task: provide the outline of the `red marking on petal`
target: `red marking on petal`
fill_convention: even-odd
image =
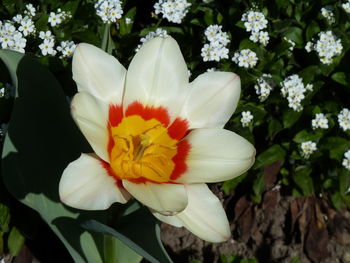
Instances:
[[[184,119],[178,118],[176,118],[172,124],[168,127],[168,133],[171,138],[178,140],[180,140],[187,134],[188,130],[188,121]]]
[[[124,188],[122,184],[122,180],[119,179],[119,178],[114,172],[111,167],[109,163],[104,161],[104,160],[101,159],[99,160],[102,166],[106,171],[108,175],[112,177],[115,181],[116,186],[120,188]]]
[[[136,101],[132,103],[127,107],[125,114],[126,117],[133,115],[137,115],[141,116],[144,120],[148,120],[155,119],[157,120],[166,126],[168,126],[170,121],[170,118],[167,109],[163,107],[144,106],[139,102]]]
[[[177,153],[172,159],[175,165],[174,169],[170,177],[171,180],[175,180],[181,176],[182,174],[186,172],[188,168],[186,162],[191,146],[187,140],[182,140],[184,141],[180,141],[177,145]]]
[[[115,127],[122,121],[123,117],[123,110],[122,106],[115,105],[111,104],[109,107],[109,123],[110,125]]]

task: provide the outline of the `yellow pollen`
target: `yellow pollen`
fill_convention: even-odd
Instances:
[[[146,120],[137,115],[125,117],[117,127],[110,127],[110,133],[114,141],[114,145],[110,153],[110,164],[112,169],[119,178],[132,180],[143,179],[149,180],[160,183],[169,181],[170,177],[175,165],[172,159],[177,154],[177,140],[171,138],[166,127],[156,119]]]

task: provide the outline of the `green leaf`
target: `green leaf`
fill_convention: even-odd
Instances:
[[[282,130],[283,130],[283,126],[282,125],[277,119],[273,118],[272,120],[268,122],[268,137],[271,139],[273,139],[276,135],[278,133]]]
[[[309,196],[314,194],[314,190],[313,181],[310,175],[312,171],[312,168],[310,167],[300,167],[293,175],[293,179],[295,183],[301,190],[304,196]]]
[[[350,74],[345,72],[337,72],[333,74],[332,74],[331,78],[335,81],[345,86],[349,86],[350,82]]]
[[[340,162],[342,161],[344,153],[350,148],[350,141],[341,137],[330,137],[326,138],[322,145],[322,148],[328,150],[329,150],[329,155],[331,159],[334,159],[339,161]]]
[[[223,190],[226,195],[230,194],[230,192],[234,190],[240,182],[241,182],[246,178],[247,174],[248,173],[245,173],[241,175],[232,179],[226,181],[222,183],[221,189]]]
[[[289,128],[293,126],[299,119],[301,117],[302,113],[301,111],[299,112],[295,111],[291,109],[287,109],[287,110],[283,112],[283,127],[285,128]]]
[[[320,28],[317,22],[313,21],[311,21],[311,22],[308,26],[306,30],[306,41],[310,41],[314,36],[320,32]]]
[[[255,202],[260,203],[262,199],[262,193],[263,193],[265,189],[264,174],[262,173],[257,176],[257,177],[254,181],[253,185],[253,189],[254,195],[253,194],[252,198]]]
[[[95,220],[90,220],[84,223],[83,226],[90,231],[96,231],[96,232],[114,236],[149,261],[154,263],[159,262],[163,263],[172,262],[165,250],[160,239],[160,228],[154,216],[145,208],[141,208],[123,217],[115,229],[110,227]]]
[[[0,204],[0,234],[1,232],[5,233],[9,231],[10,215],[10,211],[8,207],[1,203]]]
[[[24,244],[25,239],[23,236],[16,227],[13,227],[10,232],[7,243],[10,252],[13,256],[17,256]]]
[[[303,33],[302,29],[301,29],[297,27],[289,27],[287,31],[284,34],[285,37],[293,41],[297,44],[303,45],[303,36],[302,38]]]
[[[258,155],[258,156],[255,163],[254,168],[255,169],[266,166],[275,162],[276,161],[284,159],[286,152],[280,145],[276,144],[272,146],[265,151]]]
[[[350,187],[350,174],[349,172],[344,170],[340,170],[340,173],[338,175],[339,185],[339,189],[340,193],[345,195]]]
[[[302,130],[294,136],[293,141],[297,143],[300,143],[308,141],[317,141],[322,137],[322,133],[320,132],[309,132],[306,130]]]

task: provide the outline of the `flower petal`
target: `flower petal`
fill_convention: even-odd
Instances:
[[[104,160],[108,162],[109,158],[107,148],[109,137],[107,128],[108,118],[108,114],[109,108],[107,104],[94,97],[88,93],[84,92],[78,92],[74,97],[71,104],[71,110],[73,118],[97,155]]]
[[[175,226],[183,226],[203,240],[211,242],[220,242],[228,240],[231,236],[229,224],[227,217],[220,201],[209,189],[206,184],[191,184],[186,186],[188,195],[188,204],[185,210],[173,216],[164,216],[153,213],[157,218],[165,222]]]
[[[94,154],[82,154],[78,159],[68,165],[64,171],[59,184],[59,194],[62,202],[72,207],[80,209],[91,210],[98,210],[107,209],[113,202],[125,203],[131,197],[124,189],[120,188],[116,185],[115,179],[108,175],[106,170],[103,167],[100,159]]]
[[[188,170],[176,180],[176,182],[185,183],[218,182],[231,179],[243,173],[253,165],[255,158],[255,149],[252,144],[242,137],[230,131],[222,129],[195,129],[185,138],[189,141],[191,148],[186,162]]]
[[[176,41],[170,37],[164,38],[154,38],[145,43],[132,60],[127,73],[126,82],[126,87],[124,99],[124,108],[133,102],[138,101],[147,106],[164,106],[168,109],[171,119],[174,119],[179,113],[183,101],[186,95],[188,87],[188,72],[186,64]]]
[[[233,73],[225,72],[210,72],[199,75],[190,85],[189,93],[183,106],[181,116],[189,121],[189,126],[191,129],[196,128],[222,128],[229,119],[235,110],[240,96],[240,80],[239,76]]]
[[[170,184],[166,183],[158,184],[149,182],[143,183],[133,183],[127,180],[123,180],[123,185],[127,191],[139,201],[150,208],[157,211],[161,213],[170,213],[182,211],[186,207],[187,203],[187,196],[186,191],[184,186],[180,184]]]
[[[73,78],[77,84],[78,88],[78,91],[85,91],[105,102],[115,104],[120,104],[121,106],[125,82],[126,70],[114,57],[106,53],[102,50],[89,44],[82,43],[77,46],[74,53],[72,64]]]
[[[152,214],[159,220],[166,223],[176,227],[182,227],[183,225],[182,221],[177,217],[176,216],[166,215],[159,213],[153,210],[151,210]]]

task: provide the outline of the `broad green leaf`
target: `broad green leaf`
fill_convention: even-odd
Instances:
[[[256,160],[254,167],[255,169],[266,166],[275,162],[276,161],[284,159],[286,152],[280,145],[276,144],[272,146],[265,151],[259,154]]]
[[[293,41],[297,44],[303,44],[303,36],[302,38],[303,33],[302,29],[297,27],[289,27],[287,31],[284,34],[285,37]]]
[[[276,134],[280,132],[282,129],[283,131],[283,127],[282,125],[277,119],[273,118],[272,120],[268,122],[268,137],[272,139],[274,138]]]
[[[298,121],[302,114],[302,111],[298,112],[291,109],[289,109],[283,112],[283,127],[285,128],[289,128],[291,127]]]
[[[104,241],[104,258],[103,262],[106,263],[122,263],[126,262],[130,263],[134,262],[137,263],[141,261],[142,260],[142,256],[141,256],[128,247],[122,242],[116,238],[112,236],[108,235],[103,235]]]
[[[318,131],[314,132],[308,132],[307,130],[303,130],[301,131],[295,135],[293,141],[297,143],[300,143],[308,141],[315,141],[319,140],[322,136],[322,133]]]
[[[313,181],[310,175],[312,171],[312,168],[310,167],[300,167],[293,175],[293,179],[295,183],[301,190],[304,196],[314,195],[314,188]]]
[[[142,208],[136,210],[121,218],[115,227],[113,228],[95,220],[90,220],[84,223],[83,225],[86,229],[100,233],[114,236],[149,261],[153,263],[159,262],[161,263],[172,262],[165,250],[160,239],[160,229],[156,219],[150,213],[147,208]]]
[[[25,239],[23,236],[16,227],[13,227],[10,232],[7,242],[8,247],[10,252],[13,256],[17,256],[24,244]]]
[[[350,74],[345,72],[337,72],[333,74],[332,74],[331,78],[335,81],[345,86],[349,86],[350,84]]]
[[[240,182],[241,182],[246,178],[247,174],[248,173],[245,173],[241,175],[232,179],[226,181],[222,183],[221,189],[223,190],[226,195],[230,194],[230,192],[234,190]]]
[[[350,147],[350,141],[344,138],[340,137],[330,137],[326,138],[322,145],[322,149],[330,150],[329,151],[329,157],[332,159],[338,160],[340,162],[342,161],[344,154]]]
[[[306,30],[306,41],[310,41],[313,37],[315,37],[316,34],[320,32],[320,28],[317,22],[313,21],[311,21],[311,22],[308,26]]]
[[[260,173],[254,181],[253,185],[253,189],[254,195],[253,194],[252,198],[255,202],[260,203],[262,199],[262,194],[265,189],[264,174],[262,173]]]

